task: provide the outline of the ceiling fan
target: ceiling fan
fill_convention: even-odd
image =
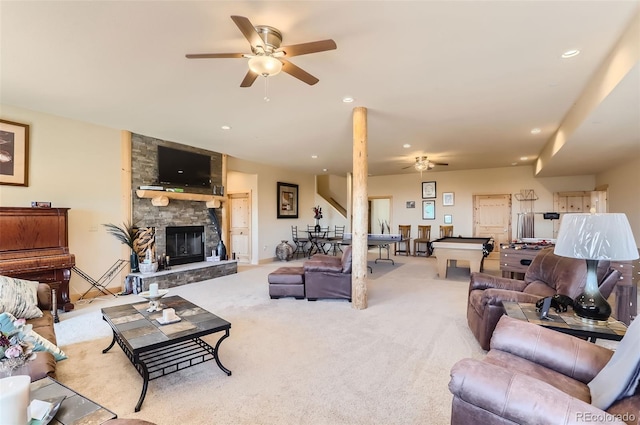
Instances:
[[[448,166],[448,163],[445,163],[429,161],[427,156],[419,156],[415,158],[415,163],[411,165],[401,168],[406,169],[413,167],[418,171],[422,172],[423,171],[427,171],[432,169],[436,166]]]
[[[248,58],[249,69],[240,86],[245,87],[250,87],[259,75],[266,77],[275,75],[282,71],[310,85],[316,84],[319,80],[315,77],[287,60],[290,57],[336,49],[336,43],[331,39],[286,46],[281,46],[282,34],[277,28],[262,25],[254,26],[247,17],[237,16],[230,16],[250,44],[252,54],[238,53],[220,53],[186,54],[187,58],[192,59],[215,58]]]

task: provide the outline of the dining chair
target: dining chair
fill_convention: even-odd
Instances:
[[[334,229],[334,235],[329,238],[331,241],[331,245],[330,249],[333,253],[334,257],[338,251],[343,252],[341,247],[345,229],[346,226],[338,226],[336,225]]]
[[[417,256],[424,253],[427,258],[431,254],[429,249],[431,229],[431,225],[418,225],[418,233],[417,238],[414,239],[414,251],[413,255]],[[424,245],[424,249],[420,249],[422,245]]]
[[[401,236],[401,241],[394,243],[394,255],[397,255],[399,253],[404,253],[406,256],[411,255],[411,225],[399,225],[399,232]],[[404,250],[403,247],[403,243],[404,245]]]
[[[296,257],[301,254],[306,257],[306,247],[309,242],[308,237],[299,237],[298,232],[297,226],[292,226],[292,239],[295,245],[295,249],[292,255]]]
[[[453,225],[449,225],[443,226],[445,225],[440,225],[440,238],[447,237],[453,237]]]

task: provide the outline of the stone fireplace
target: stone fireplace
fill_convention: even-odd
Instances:
[[[133,133],[132,138],[131,168],[132,172],[132,188],[134,192],[132,198],[133,222],[139,227],[155,227],[156,255],[170,255],[170,264],[179,264],[180,253],[171,256],[167,236],[167,229],[173,227],[183,227],[196,226],[203,229],[197,246],[202,247],[197,255],[199,259],[191,258],[183,263],[203,261],[215,251],[219,240],[216,223],[211,219],[210,213],[215,214],[220,222],[221,216],[220,209],[208,209],[204,201],[172,200],[167,206],[153,206],[150,199],[140,199],[134,193],[140,186],[157,185],[158,172],[157,163],[157,149],[158,145],[166,146],[205,154],[211,156],[211,180],[213,185],[222,186],[222,154]],[[204,194],[212,194],[212,190],[206,188],[191,187],[184,188],[186,192]]]
[[[222,215],[221,208],[208,208],[206,202],[189,199],[173,199],[167,204],[154,206],[151,199],[137,197],[136,190],[141,186],[158,186],[157,153],[159,145],[205,154],[211,157],[211,185],[222,186],[222,154],[133,133],[131,137],[131,180],[133,193],[132,200],[132,210],[133,222],[138,228],[154,228],[156,255],[166,255],[170,257],[170,269],[147,274],[133,273],[127,277],[133,280],[134,291],[147,291],[151,283],[157,284],[163,289],[237,273],[237,261],[204,261],[216,250],[219,240],[219,225]],[[179,188],[187,193],[211,195],[213,189],[198,187]],[[177,189],[178,187],[163,187]]]
[[[204,226],[169,226],[165,228],[166,251],[166,255],[170,257],[170,264],[174,265],[205,261],[204,244]]]

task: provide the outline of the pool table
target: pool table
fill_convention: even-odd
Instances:
[[[484,258],[494,249],[494,243],[491,237],[460,237],[445,237],[432,241],[433,254],[437,259],[437,267],[440,278],[446,278],[447,272],[447,266],[450,260],[453,266],[457,260],[464,260],[469,261],[471,273],[481,271]]]

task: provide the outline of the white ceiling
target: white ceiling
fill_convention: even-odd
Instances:
[[[487,168],[533,163],[638,10],[640,1],[292,1],[284,2],[262,1],[2,1],[0,5],[0,101],[5,104],[58,115],[225,153],[243,159],[320,174],[325,167],[329,173],[344,174],[351,169],[353,107],[362,105],[368,109],[369,172],[374,175],[398,174],[420,154],[451,165],[436,170]],[[633,155],[640,155],[640,68],[638,64],[571,137],[571,142],[546,165],[545,175],[593,174]],[[251,88],[239,88],[247,69],[247,59],[185,59],[185,53],[250,53],[249,45],[229,15],[247,16],[254,25],[270,25],[282,31],[285,45],[333,38],[338,49],[289,59],[321,80],[312,87],[284,73],[267,79],[269,102],[265,102],[265,79],[260,76]],[[579,48],[582,54],[569,60],[559,58],[565,50]],[[349,95],[357,100],[349,105],[340,100]],[[543,130],[538,136],[529,133],[534,126]]]

